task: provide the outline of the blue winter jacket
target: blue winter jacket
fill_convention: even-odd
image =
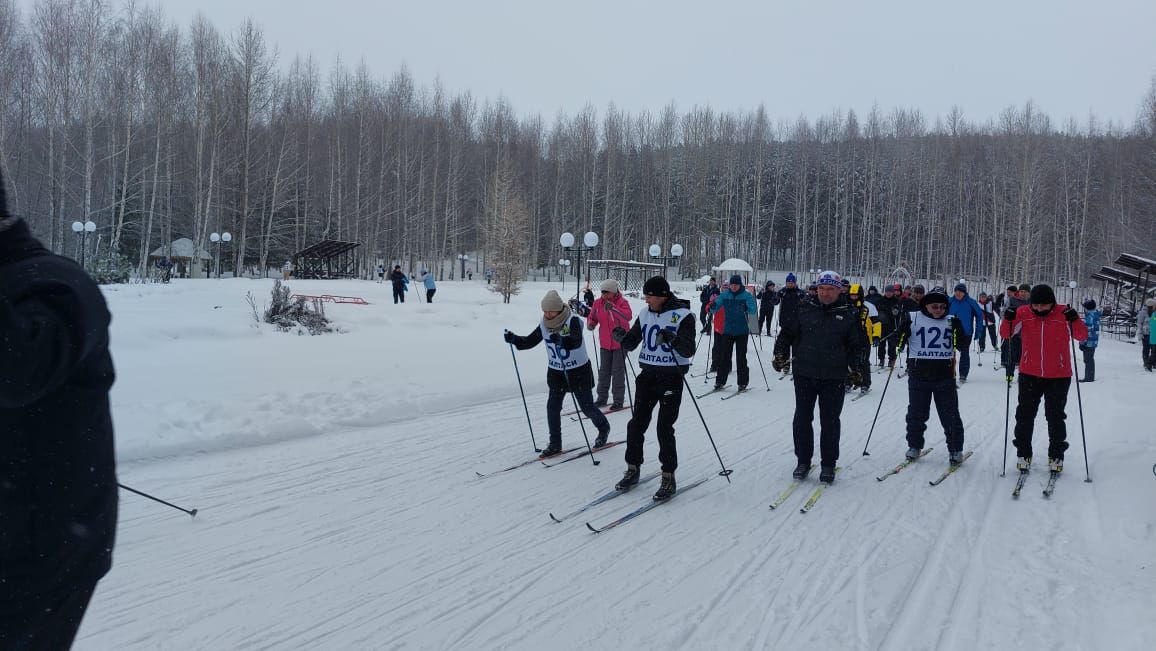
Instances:
[[[949,313],[957,319],[968,337],[974,336],[978,338],[982,336],[984,329],[984,319],[983,312],[977,301],[965,293],[963,300],[957,299],[952,294],[949,298]]]
[[[1101,314],[1101,310],[1089,310],[1085,312],[1084,321],[1089,333],[1087,340],[1081,344],[1081,348],[1096,348],[1098,345],[1098,341],[1100,329]]]
[[[724,319],[723,334],[734,336],[749,334],[750,330],[747,314],[757,314],[757,307],[754,297],[744,288],[740,288],[739,292],[732,292],[729,286],[721,292],[711,307],[712,315],[720,309],[724,310]]]
[[[425,289],[430,290],[436,289],[436,283],[434,277],[432,273],[427,272],[427,273],[423,275],[422,279]]]

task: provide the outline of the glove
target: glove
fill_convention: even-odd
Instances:
[[[863,377],[858,370],[851,370],[848,376],[848,380],[853,387],[857,387],[861,386],[863,381]]]
[[[561,336],[557,333],[551,333],[549,337],[549,342],[553,345],[557,346],[561,345],[562,341]]]
[[[1065,311],[1064,309],[1063,315],[1068,322],[1076,321],[1079,317],[1078,313],[1073,307],[1069,306]]]
[[[1087,349],[1086,344],[1084,343],[1080,343],[1078,347],[1080,351],[1086,351]]]
[[[661,329],[656,333],[656,338],[660,344],[664,344],[669,346],[673,344],[676,339],[676,334],[673,330]]]
[[[791,360],[784,355],[776,355],[772,361],[772,367],[776,372],[785,373],[790,372]]]
[[[1004,320],[1011,321],[1015,320],[1016,314],[1016,309],[1009,307],[1004,311],[1003,316]]]
[[[627,330],[620,326],[613,328],[611,335],[612,339],[616,342],[621,343],[627,334]]]
[[[506,330],[503,335],[503,338],[506,343],[511,344],[515,343],[516,335],[510,331]]]

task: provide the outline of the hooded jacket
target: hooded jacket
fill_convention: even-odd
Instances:
[[[115,378],[109,347],[110,316],[103,295],[91,278],[74,261],[51,253],[32,237],[23,220],[0,233],[0,604],[15,595],[91,586],[109,570],[115,535],[118,501],[113,435],[108,394]],[[0,204],[0,217],[8,216]]]
[[[721,292],[710,308],[711,312],[722,311],[726,317],[722,333],[731,336],[749,335],[751,331],[747,315],[757,315],[757,307],[754,297],[742,286],[737,293],[733,291],[729,288]]]
[[[1013,321],[1003,320],[1000,325],[1000,338],[1007,339],[1017,333],[1021,341],[1021,354],[1019,365],[1022,374],[1045,378],[1063,378],[1072,376],[1072,358],[1070,340],[1085,341],[1088,336],[1088,330],[1083,320],[1078,319],[1069,323],[1062,314],[1068,306],[1057,303],[1047,315],[1041,316],[1034,313],[1029,305],[1019,307],[1016,311],[1016,317]]]
[[[586,318],[588,328],[592,329],[601,325],[598,336],[600,348],[608,350],[617,350],[622,346],[614,340],[612,335],[614,328],[619,327],[628,328],[631,322],[632,310],[628,301],[619,291],[610,299],[600,298],[595,299]]]

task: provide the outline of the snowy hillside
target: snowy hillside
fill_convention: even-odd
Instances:
[[[362,296],[371,305],[326,305],[342,333],[310,338],[254,324],[245,294],[267,303],[271,281],[235,280],[108,287],[118,381],[112,395],[122,482],[200,512],[195,519],[124,492],[113,570],[101,583],[79,634],[77,649],[1002,649],[1156,649],[1156,426],[1152,418],[1156,376],[1142,371],[1137,346],[1103,337],[1095,383],[1081,385],[1093,484],[1086,483],[1075,389],[1070,397],[1068,466],[1051,500],[1042,498],[1043,471],[1032,474],[1020,500],[1012,501],[1012,452],[1002,478],[1006,384],[987,353],[959,394],[971,460],[938,487],[927,484],[947,466],[942,434],[934,414],[927,430],[931,455],[883,482],[874,479],[903,458],[906,380],[891,378],[868,456],[861,455],[887,375],[876,372],[872,394],[843,408],[842,472],[809,514],[798,512],[815,485],[813,478],[777,511],[767,506],[787,485],[792,467],[793,387],[770,369],[770,340],[761,353],[771,390],[753,367],[750,393],[724,402],[716,395],[698,401],[724,460],[735,471],[728,485],[688,396],[677,424],[680,487],[709,476],[710,480],[616,529],[594,535],[584,524],[603,525],[651,499],[656,481],[558,524],[550,520],[607,492],[622,474],[624,445],[552,469],[536,463],[498,476],[476,477],[535,457],[503,327],[525,335],[537,322],[544,283],[530,285],[508,306],[478,282],[441,282],[433,304],[392,305],[388,285],[362,281],[291,281],[294,292]],[[538,445],[545,444],[545,353],[539,349],[517,353]],[[582,444],[579,424],[563,416],[563,445]],[[659,470],[652,424],[642,474]],[[610,415],[613,440],[624,439],[628,411]],[[1035,436],[1037,457],[1043,456],[1047,437],[1041,408]],[[701,377],[689,379],[697,394],[706,388]]]

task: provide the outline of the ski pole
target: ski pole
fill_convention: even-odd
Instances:
[[[183,512],[193,517],[195,517],[199,509],[191,509],[191,510],[180,507],[161,499],[118,482],[118,486],[123,489],[173,508]]]
[[[891,367],[888,372],[887,377],[872,424],[870,428],[869,433],[862,456],[870,456],[868,450],[869,443],[873,433],[881,408],[884,399],[889,385],[890,380],[894,371],[894,367]]]
[[[1010,394],[1013,377],[1010,366],[1006,375],[1006,381],[1007,385],[1006,389],[1005,408],[1005,435],[1004,442],[1003,463],[1000,477],[1006,476],[1007,449],[1008,447],[1008,434],[1010,414]]]
[[[694,395],[693,390],[690,386],[685,373],[682,373],[682,378],[687,392],[690,396],[710,441],[722,468],[718,475],[726,477],[729,484],[730,482],[730,474],[734,471],[731,469],[727,469],[722,460],[720,455],[701,410]],[[679,372],[683,371],[680,367]]]
[[[557,349],[562,347],[559,344],[556,348],[555,354],[561,362],[562,370],[567,387],[568,392],[570,393],[576,412],[577,418],[591,457],[592,463],[596,466],[600,464],[599,460],[593,458],[594,453],[587,434],[582,417],[583,413],[577,401],[576,395],[573,390],[565,364],[565,360],[562,356],[557,354]],[[546,345],[553,345],[548,343]]]
[[[763,363],[761,359],[761,355],[757,346],[751,346],[754,350],[759,363],[761,374],[762,372],[767,389],[767,391],[771,391],[771,388],[769,384]],[[748,327],[748,340],[749,338],[749,325]],[[760,335],[760,343],[761,341],[761,333]]]
[[[711,366],[716,363],[713,345],[713,326],[710,326],[707,332],[708,336],[708,346],[709,352],[707,357],[708,363],[708,369],[704,376],[703,385],[707,384],[710,374]]]
[[[520,377],[520,373],[516,359],[516,355],[514,350],[514,346],[511,342],[509,345],[514,365],[521,395],[523,402],[529,430],[531,435],[533,447],[535,452],[543,451],[537,446],[532,427],[531,419],[528,410],[528,405],[525,397],[523,385]]]
[[[621,349],[624,358],[627,364],[635,383],[637,383],[637,374],[626,350]],[[633,399],[629,381],[625,382],[627,393],[627,397],[630,402],[630,408],[633,419],[634,414]]]
[[[1090,472],[1087,451],[1084,421],[1082,409],[1082,402],[1081,393],[1078,381],[1075,381],[1076,387],[1079,413],[1080,417],[1082,445],[1084,456],[1086,472],[1085,483],[1091,483]],[[1076,349],[1072,322],[1069,322],[1069,329],[1071,337],[1073,372],[1073,379],[1078,379],[1078,369],[1075,355]]]

